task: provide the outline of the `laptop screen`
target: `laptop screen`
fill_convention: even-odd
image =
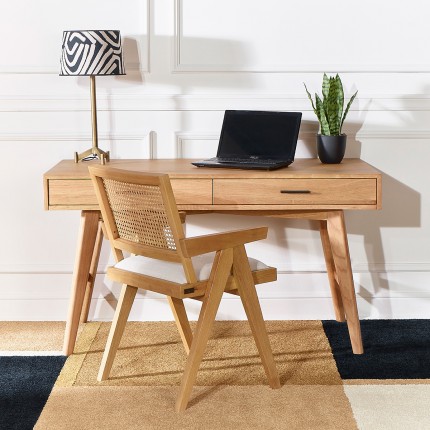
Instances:
[[[296,148],[301,119],[301,112],[244,111],[228,110],[225,113],[217,155],[217,157],[232,158],[260,158],[286,160],[293,160]]]

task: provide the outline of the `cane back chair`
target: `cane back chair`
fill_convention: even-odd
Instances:
[[[259,261],[247,257],[244,244],[266,238],[267,227],[256,228],[185,238],[184,233],[168,175],[135,172],[117,169],[106,166],[90,166],[89,168],[108,237],[118,262],[107,270],[107,276],[123,285],[99,371],[98,380],[102,381],[108,377],[138,288],[152,291],[166,295],[172,310],[186,351],[188,355],[175,408],[178,412],[186,409],[202,358],[221,299],[223,292],[240,295],[271,388],[280,388],[280,383],[258,299],[255,288],[255,284],[276,280],[276,269],[265,265]],[[183,302],[186,297],[203,301],[194,335],[192,333]],[[131,255],[124,258],[123,251]]]

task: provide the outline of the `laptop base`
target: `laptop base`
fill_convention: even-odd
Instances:
[[[249,163],[239,164],[230,163],[208,160],[202,160],[200,161],[192,162],[191,164],[198,167],[221,168],[235,168],[244,170],[264,170],[269,171],[287,167],[292,163],[290,162],[285,162],[269,165],[253,164]]]

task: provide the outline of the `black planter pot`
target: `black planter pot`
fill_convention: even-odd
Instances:
[[[340,163],[343,159],[345,152],[347,136],[346,134],[335,136],[329,136],[317,134],[317,150],[318,156],[321,162],[325,164],[336,164]]]

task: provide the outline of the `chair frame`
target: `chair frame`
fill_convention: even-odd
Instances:
[[[267,238],[267,227],[253,228],[186,238],[184,232],[168,175],[136,172],[98,165],[88,167],[92,179],[109,240],[117,262],[124,258],[123,251],[148,257],[182,264],[187,282],[182,284],[110,267],[107,272],[108,277],[123,284],[98,375],[98,380],[102,381],[108,378],[138,288],[165,294],[171,308],[185,349],[188,355],[175,408],[179,413],[186,409],[209,336],[224,292],[240,296],[271,388],[280,388],[280,382],[256,291],[255,284],[276,280],[276,269],[271,267],[251,272],[244,244]],[[105,179],[132,184],[159,187],[176,249],[163,249],[134,242],[120,237],[104,185]],[[190,258],[210,252],[216,252],[211,272],[208,280],[198,281]],[[186,297],[202,301],[202,305],[194,335],[191,329],[183,301]]]

